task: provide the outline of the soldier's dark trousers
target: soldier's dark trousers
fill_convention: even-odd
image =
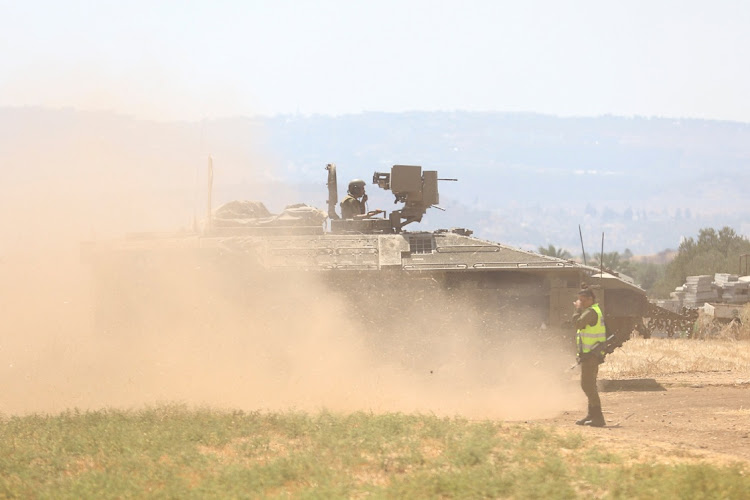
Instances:
[[[581,387],[588,399],[588,403],[589,409],[594,408],[601,409],[601,404],[597,388],[597,380],[599,365],[598,359],[592,356],[584,359],[581,363]]]

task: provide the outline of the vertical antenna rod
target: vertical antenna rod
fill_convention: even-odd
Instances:
[[[580,223],[579,225],[579,234],[581,243],[582,251],[583,255],[584,265],[586,265],[586,256],[583,241]]]
[[[206,227],[205,231],[210,233],[212,224],[212,196],[213,174],[213,164],[212,157],[213,156],[209,155],[208,160],[208,181],[207,186],[208,190],[207,197],[207,214]]]
[[[604,276],[604,233],[602,230],[602,253],[599,254],[599,278],[600,280],[605,277]]]

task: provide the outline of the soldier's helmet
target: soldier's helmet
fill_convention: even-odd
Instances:
[[[359,197],[364,194],[365,186],[365,181],[360,179],[354,179],[349,183],[348,188],[348,193],[355,197]]]

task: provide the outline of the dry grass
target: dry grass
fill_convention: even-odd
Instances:
[[[708,316],[701,315],[696,322],[693,337],[699,339],[717,339],[740,340],[750,340],[750,303],[743,306],[737,306],[739,321],[730,322],[718,320]]]
[[[607,357],[606,361],[600,368],[600,378],[628,378],[655,377],[687,373],[729,372],[734,378],[750,378],[750,340],[735,340],[728,338],[720,338],[704,340],[682,339],[643,339],[637,338],[626,342],[623,346]]]
[[[750,380],[750,303],[739,308],[741,322],[730,323],[718,321],[712,318],[701,315],[696,323],[693,338],[655,338],[649,339],[633,338],[607,357],[606,362],[600,367],[600,377],[613,379],[622,378],[662,377],[678,374],[689,374],[699,377],[703,374],[722,372],[734,380]]]

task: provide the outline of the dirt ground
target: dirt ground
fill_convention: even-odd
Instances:
[[[667,456],[708,460],[719,463],[750,462],[750,380],[741,378],[728,371],[722,372],[672,375],[655,379],[615,380],[599,379],[600,395],[608,426],[604,428],[577,427],[574,422],[583,415],[585,408],[568,410],[551,419],[536,421],[540,423],[551,424],[563,430],[580,430],[599,439],[613,452],[636,452],[641,455]]]

